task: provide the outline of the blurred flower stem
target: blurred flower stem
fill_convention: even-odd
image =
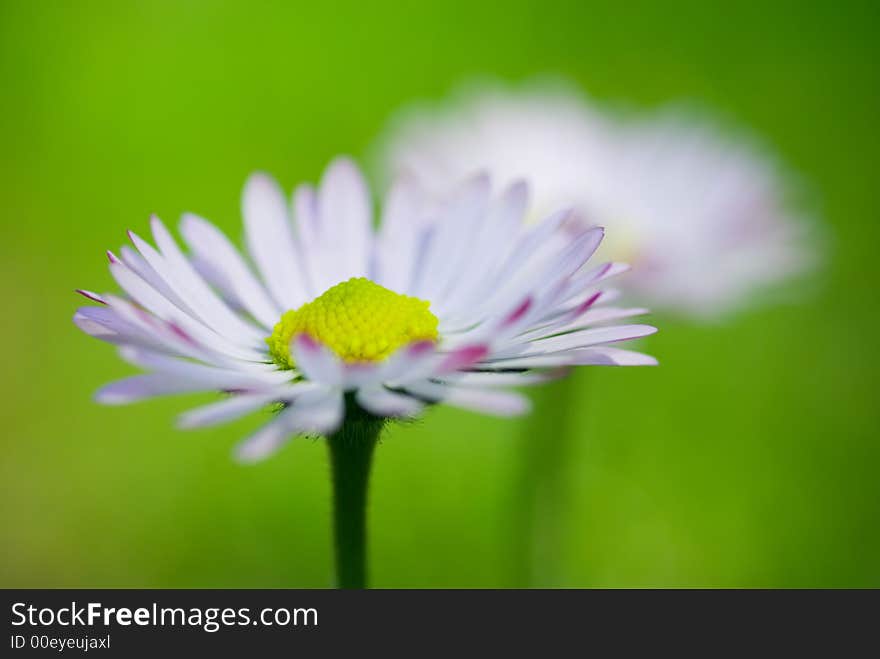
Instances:
[[[341,428],[327,438],[332,474],[335,558],[336,562],[336,586],[342,589],[361,589],[367,587],[366,548],[367,537],[366,524],[368,487],[373,453],[385,421],[362,412],[350,412],[354,406],[348,406],[349,411]]]
[[[513,522],[514,542],[514,587],[559,587],[565,585],[563,564],[567,545],[566,522],[570,514],[571,484],[568,476],[574,444],[573,418],[577,401],[583,398],[583,380],[572,373],[572,377],[550,383],[533,391],[534,411],[526,420],[524,431],[520,438],[514,482],[514,516]]]

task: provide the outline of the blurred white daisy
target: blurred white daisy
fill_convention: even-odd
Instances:
[[[520,178],[529,181],[539,218],[546,209],[572,204],[578,220],[605,227],[608,233],[599,257],[628,262],[634,267],[624,286],[631,300],[708,319],[743,305],[763,286],[803,270],[812,260],[805,239],[805,223],[785,210],[781,178],[769,159],[748,145],[727,138],[706,122],[683,114],[667,113],[645,119],[619,118],[590,106],[578,93],[556,87],[518,91],[480,90],[464,94],[447,105],[408,109],[391,125],[380,145],[379,166],[389,176],[407,172],[440,197],[464,177],[485,169],[501,184]]]
[[[415,416],[429,403],[439,402],[492,414],[511,415],[527,411],[527,399],[508,388],[545,381],[570,365],[654,365],[653,358],[609,345],[655,332],[644,324],[612,324],[645,310],[609,306],[615,292],[603,288],[606,280],[626,268],[613,263],[591,267],[587,262],[602,241],[603,230],[566,225],[566,212],[557,212],[538,224],[524,224],[529,195],[524,183],[513,183],[495,198],[487,176],[475,176],[440,202],[427,203],[413,182],[402,178],[390,190],[378,229],[374,229],[369,191],[355,164],[340,158],[329,166],[319,187],[301,185],[293,194],[292,212],[279,186],[265,174],[254,174],[246,184],[242,202],[247,250],[244,257],[217,227],[196,215],[184,215],[179,229],[192,252],[186,255],[158,217],[150,221],[155,247],[131,232],[132,246],[110,255],[110,271],[125,295],[79,292],[102,305],[79,308],[73,320],[86,333],[119,346],[121,357],[148,372],[106,385],[96,394],[99,402],[118,405],[161,395],[200,391],[226,392],[224,400],[186,412],[179,421],[183,427],[211,426],[274,405],[279,412],[237,449],[240,458],[253,461],[275,452],[290,436],[303,433],[332,434],[340,427],[351,404],[379,418]]]

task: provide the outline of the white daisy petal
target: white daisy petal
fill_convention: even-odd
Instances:
[[[320,219],[316,192],[312,186],[307,184],[301,184],[295,188],[292,201],[296,222],[297,234],[306,252],[317,244],[320,227]]]
[[[420,267],[421,273],[414,294],[420,297],[428,297],[441,309],[449,288],[453,285],[457,275],[461,273],[474,246],[476,241],[462,240],[462,236],[474,231],[474,225],[483,222],[486,215],[491,187],[488,176],[479,175],[466,182],[455,194],[446,207],[440,211],[433,230],[432,240]]]
[[[552,370],[529,372],[503,372],[471,371],[440,378],[438,381],[448,384],[453,384],[457,386],[474,387],[500,387],[533,385],[543,383],[563,376],[568,372],[563,367]]]
[[[330,434],[341,424],[344,411],[342,395],[326,390],[315,390],[304,393],[293,403],[278,414],[276,418],[265,425],[253,435],[239,444],[235,451],[236,457],[243,462],[254,462],[265,458],[273,454],[295,435],[306,433]]]
[[[290,428],[291,420],[296,414],[296,409],[286,408],[252,435],[238,444],[235,448],[234,454],[237,460],[243,463],[253,463],[271,456],[293,437]]]
[[[440,350],[430,343],[416,342],[391,357],[397,357],[393,362],[389,358],[390,365],[383,366],[377,373],[377,379],[395,388],[407,383],[463,370],[476,364],[489,355],[489,347],[484,344],[469,344],[446,350]]]
[[[242,394],[238,394],[219,402],[193,409],[181,415],[178,419],[178,427],[185,428],[192,428],[212,426],[239,418],[250,412],[263,408],[272,403],[291,401],[301,394],[314,389],[315,385],[303,382],[284,386],[265,392]]]
[[[136,331],[133,327],[118,317],[114,310],[104,307],[82,307],[75,312],[73,319],[75,324],[83,331],[97,338],[103,339],[117,337],[128,331]]]
[[[571,283],[571,288],[577,294],[589,289],[599,283],[627,272],[631,269],[628,264],[613,262],[609,262],[593,268],[587,268],[573,277]]]
[[[633,351],[609,347],[595,347],[577,351],[573,355],[572,364],[585,365],[643,366],[654,366],[658,364],[656,359],[648,355]]]
[[[557,255],[541,249],[569,215],[569,211],[560,211],[552,215],[522,236],[514,249],[497,270],[485,278],[482,286],[475,287],[466,304],[467,309],[444,323],[444,327],[454,327],[462,324],[467,325],[476,318],[487,318],[502,313],[514,305],[516,301],[527,296],[534,281],[534,271],[556,259]]]
[[[242,212],[244,217],[248,249],[277,306],[284,309],[296,308],[308,300],[301,269],[297,265],[299,261],[292,235],[285,196],[275,181],[264,173],[251,175],[246,184],[242,200]]]
[[[192,315],[192,311],[186,304],[168,285],[164,280],[146,260],[140,253],[127,246],[122,246],[120,250],[120,255],[122,262],[161,294],[177,306],[186,311]]]
[[[264,356],[253,349],[237,345],[209,328],[176,306],[119,261],[110,264],[110,271],[117,283],[140,305],[163,320],[175,323],[201,343],[228,355],[246,360],[260,360]]]
[[[529,193],[527,184],[522,181],[516,181],[506,189],[492,209],[489,216],[480,226],[472,239],[476,247],[473,256],[464,267],[461,280],[466,282],[477,281],[497,268],[511,250],[510,236],[516,235],[523,222],[523,218],[528,205]],[[458,287],[446,305],[451,314],[460,311],[462,303],[467,299],[468,287]]]
[[[417,416],[425,405],[414,398],[394,392],[380,386],[374,386],[360,389],[356,395],[356,400],[360,406],[377,417],[407,418]]]
[[[299,247],[299,255],[302,260],[302,269],[304,277],[304,284],[311,298],[319,294],[324,290],[318,290],[317,284],[332,278],[332,274],[327,276],[322,259],[320,218],[318,206],[317,195],[313,187],[306,184],[301,184],[294,189],[292,204],[294,212],[297,243]]]
[[[262,339],[262,332],[231,311],[227,306],[205,282],[188,261],[163,223],[155,215],[151,220],[152,233],[160,251],[154,250],[132,233],[132,239],[141,254],[184,302],[188,308],[193,310],[207,325],[216,328],[225,335],[232,337],[244,344]]]
[[[307,334],[301,334],[293,338],[291,345],[291,353],[298,367],[306,376],[310,380],[327,385],[336,386],[342,385],[345,379],[342,365],[330,350],[316,341]]]
[[[98,339],[117,345],[127,345],[161,351],[169,351],[169,346],[153,333],[145,331],[121,318],[115,310],[107,307],[84,307],[77,310],[73,319],[74,323],[84,332]],[[173,347],[170,352],[179,354]]]
[[[411,291],[415,269],[416,252],[420,237],[425,229],[424,214],[424,202],[418,189],[408,178],[402,178],[395,182],[390,191],[386,203],[375,253],[374,275],[377,282],[390,289],[399,292]]]
[[[139,348],[123,347],[120,351],[120,356],[131,364],[147,369],[164,373],[169,376],[196,382],[202,382],[217,390],[263,389],[289,381],[290,377],[286,371],[276,371],[239,370],[205,365]]]
[[[121,321],[131,326],[137,332],[133,337],[142,336],[149,337],[148,343],[154,343],[157,350],[174,355],[191,358],[205,362],[228,365],[247,363],[198,342],[178,325],[155,316],[135,304],[113,295],[107,295],[106,304]],[[145,342],[136,340],[129,341],[127,335],[123,335],[122,345],[142,346]]]
[[[182,217],[180,230],[196,257],[209,264],[214,272],[221,273],[235,299],[265,328],[271,328],[278,320],[282,310],[272,301],[228,238],[216,227],[206,220],[193,214],[186,214]]]
[[[423,372],[430,369],[430,365],[436,357],[436,345],[430,341],[416,341],[399,349],[380,365],[377,375],[377,379],[386,382],[395,381],[414,372]]]
[[[639,307],[634,308],[602,307],[574,314],[574,319],[568,322],[563,317],[560,322],[547,324],[529,332],[517,336],[518,341],[536,340],[545,337],[587,329],[591,326],[647,314],[649,310]]]
[[[434,374],[443,374],[466,369],[487,357],[490,353],[490,349],[488,345],[482,344],[475,344],[458,348],[446,354],[434,370]]]
[[[370,386],[381,381],[380,374],[381,366],[373,363],[348,363],[342,365],[342,387],[347,391],[353,391],[365,386]]]
[[[533,345],[538,352],[555,352],[565,350],[571,350],[606,343],[617,342],[639,338],[653,334],[657,331],[655,327],[647,325],[624,325],[620,326],[606,327],[582,330],[535,341]]]
[[[342,423],[345,411],[344,398],[342,392],[336,389],[324,387],[319,387],[304,393],[295,399],[290,407],[298,412],[296,416],[292,421],[291,426],[295,432],[303,432],[327,435],[333,433]]]
[[[95,401],[107,405],[121,405],[159,396],[174,394],[215,390],[215,383],[169,378],[165,374],[151,373],[133,376],[107,384],[97,391],[94,396]]]
[[[238,313],[245,313],[247,310],[236,292],[228,274],[218,268],[213,262],[205,260],[200,256],[194,253],[190,257],[190,261],[195,270],[211,287],[215,289],[222,298],[232,309]]]
[[[478,365],[480,370],[499,371],[553,368],[571,365],[573,358],[571,354],[565,353],[555,353],[553,354],[540,354],[526,357],[494,358],[483,362]]]
[[[336,281],[329,284],[368,274],[373,239],[372,234],[370,200],[366,184],[356,165],[349,158],[338,158],[327,168],[318,192],[318,205],[323,223],[334,222],[332,234],[326,226],[321,227],[322,234],[331,235],[334,248],[332,256]],[[325,246],[330,245],[329,241],[325,241]]]
[[[525,370],[537,368],[556,368],[560,366],[569,366],[572,362],[572,355],[568,353],[541,354],[523,357],[493,358],[480,363],[478,366],[480,370],[494,371]]]
[[[500,416],[514,416],[526,413],[530,408],[529,400],[524,396],[514,392],[491,389],[449,386],[434,382],[426,381],[407,385],[407,391],[431,401],[435,401],[469,410]]]
[[[516,416],[528,413],[531,408],[531,401],[525,396],[515,392],[491,389],[484,389],[465,387],[454,388],[444,400],[446,404],[474,411],[503,417]]]

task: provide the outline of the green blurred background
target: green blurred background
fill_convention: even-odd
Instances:
[[[5,285],[2,457],[0,461],[0,586],[324,587],[332,581],[326,448],[317,441],[295,441],[276,458],[245,469],[229,459],[231,446],[262,419],[189,434],[172,429],[174,414],[206,398],[170,399],[123,408],[98,407],[90,396],[101,383],[131,373],[110,348],[79,333],[71,323],[76,287],[112,290],[103,250],[120,246],[129,227],[144,233],[152,211],[174,224],[182,210],[197,211],[238,236],[240,186],[252,169],[271,170],[288,189],[300,180],[315,180],[331,156],[344,151],[365,161],[371,142],[396,108],[415,99],[441,99],[462,80],[487,75],[515,83],[545,72],[567,76],[597,97],[649,108],[677,99],[693,99],[759,134],[809,185],[810,208],[828,224],[824,269],[794,302],[752,311],[718,326],[693,326],[655,314],[662,331],[644,346],[663,360],[660,369],[591,369],[575,376],[585,402],[576,407],[572,438],[576,451],[565,467],[574,494],[556,569],[558,584],[577,586],[880,586],[877,245],[880,232],[876,186],[878,112],[876,3],[733,3],[717,8],[706,2],[301,3],[297,2],[3,2],[0,6],[0,123],[3,217],[0,268]],[[372,574],[376,586],[517,586],[516,450],[525,424],[439,408],[414,425],[391,432],[379,449],[372,499]]]

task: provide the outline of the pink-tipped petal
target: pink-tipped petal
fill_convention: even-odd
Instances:
[[[441,374],[461,370],[471,366],[483,359],[489,354],[489,349],[487,345],[482,344],[460,347],[445,356],[436,369],[436,373]]]
[[[291,352],[297,367],[309,380],[327,385],[336,386],[342,385],[344,381],[344,373],[342,363],[331,350],[317,341],[310,335],[303,333],[294,337],[291,342]]]
[[[75,292],[92,301],[102,304],[107,304],[104,298],[100,295],[91,291],[83,289],[75,289]]]
[[[533,300],[531,296],[524,300],[503,320],[501,325],[502,329],[514,325],[522,319],[533,305]]]

